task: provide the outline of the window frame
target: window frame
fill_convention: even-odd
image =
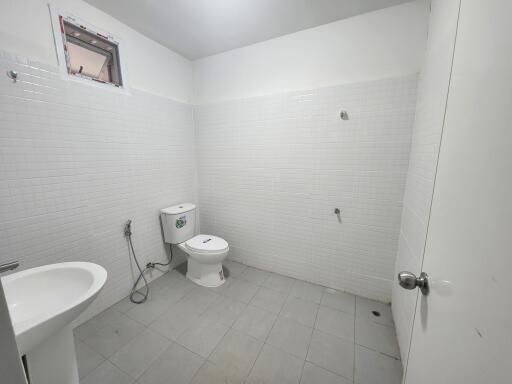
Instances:
[[[66,12],[60,10],[48,3],[49,8],[56,52],[60,71],[61,79],[74,81],[107,90],[129,94],[128,79],[124,62],[124,56],[125,46],[120,39],[107,32],[101,30],[89,23]],[[109,43],[114,44],[118,47],[113,59],[117,61],[117,66],[121,83],[120,85],[103,81],[84,75],[70,73],[68,66],[69,60],[67,56],[66,47],[67,40],[64,28],[64,22],[70,24],[99,39],[105,40]]]

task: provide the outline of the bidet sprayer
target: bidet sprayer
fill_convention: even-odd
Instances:
[[[124,229],[124,233],[125,237],[127,237],[131,236],[132,232],[131,231],[131,220],[128,220],[125,225]]]

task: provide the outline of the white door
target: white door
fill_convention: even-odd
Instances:
[[[431,290],[428,296],[418,295],[408,366],[405,375],[405,384],[452,384],[512,383],[512,300],[510,279],[512,264],[512,0],[462,0],[460,10],[453,65],[426,246],[422,270],[430,275]]]

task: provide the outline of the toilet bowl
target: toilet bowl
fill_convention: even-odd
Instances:
[[[227,257],[229,250],[228,242],[221,238],[216,236],[200,234],[182,243],[177,246],[189,256],[188,261],[187,278],[199,285],[207,287],[217,287],[221,285],[225,282],[222,265],[222,261]]]
[[[165,242],[170,244],[175,245],[188,255],[187,266],[187,278],[199,285],[206,287],[217,287],[225,283],[222,265],[223,260],[227,257],[229,250],[229,245],[225,240],[217,236],[202,234],[196,235],[196,205],[188,203],[178,204],[161,210],[161,216]]]

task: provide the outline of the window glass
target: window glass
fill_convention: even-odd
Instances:
[[[86,29],[86,27],[75,25],[67,21],[63,21],[63,27],[65,38],[65,48],[67,69],[69,74],[78,76],[118,86],[122,86],[118,47],[116,43],[101,35]]]

